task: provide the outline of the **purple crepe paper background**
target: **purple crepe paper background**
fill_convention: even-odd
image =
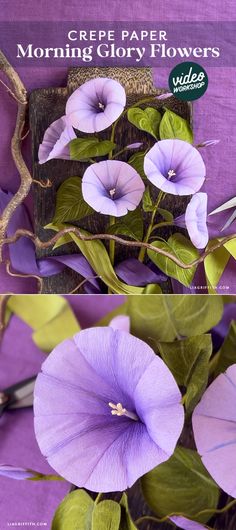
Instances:
[[[57,506],[69,489],[68,483],[58,482],[41,482],[17,481],[0,476],[1,491],[0,508],[1,518],[0,529],[4,530],[8,529],[7,523],[12,521],[27,522],[48,522],[46,528],[50,528],[50,523],[54,512]],[[0,420],[1,437],[0,458],[0,464],[5,462],[46,473],[54,473],[48,465],[39,450],[35,437],[33,427],[33,414],[32,409],[21,411],[6,412]],[[45,356],[31,340],[32,330],[17,317],[13,316],[6,331],[0,351],[1,370],[0,375],[0,388],[6,387],[25,378],[32,376],[38,372]],[[124,301],[124,297],[118,296],[101,295],[99,299],[99,306],[95,301],[93,296],[87,297],[84,304],[84,297],[70,295],[68,299],[82,327],[87,327],[94,324],[99,319]]]
[[[236,21],[236,10],[234,0],[229,0],[223,8],[220,0],[211,0],[206,3],[202,0],[195,2],[187,0],[180,1],[164,0],[157,2],[156,0],[131,2],[131,0],[116,5],[109,0],[100,0],[99,4],[91,0],[87,0],[86,5],[80,0],[66,1],[55,0],[50,4],[46,0],[27,2],[20,0],[1,0],[1,8],[0,21],[63,20],[97,20],[98,16],[104,20],[143,21],[147,20],[172,21]],[[233,149],[236,140],[235,119],[235,106],[236,84],[235,69],[230,67],[224,68],[213,67],[208,69],[209,87],[204,97],[194,103],[194,129],[196,143],[215,137],[221,140],[219,146],[206,148],[204,152],[204,158],[208,171],[206,184],[202,191],[209,192],[209,211],[221,204],[235,195],[235,169],[236,155]],[[19,182],[10,153],[10,140],[14,127],[16,111],[16,105],[3,86],[0,86],[0,113],[1,117],[0,130],[1,139],[0,150],[0,186],[14,192],[18,186]],[[35,88],[53,86],[65,86],[67,79],[67,68],[39,68],[19,67],[19,73],[28,90]],[[36,292],[36,281],[29,279],[25,280],[7,277],[4,266],[0,266],[0,291],[25,292]],[[236,285],[235,262],[231,259],[226,271],[221,280],[221,284],[231,287],[225,293],[236,293]],[[155,82],[159,87],[167,87],[169,69],[163,68],[155,68],[154,73]],[[221,227],[229,214],[227,212],[214,217]],[[25,141],[25,150],[26,158],[30,163],[30,140]],[[32,206],[28,198],[27,203],[32,212]],[[178,291],[185,292],[184,288],[179,286]],[[204,285],[204,277],[201,280]]]

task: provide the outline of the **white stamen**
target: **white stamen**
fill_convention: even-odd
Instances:
[[[117,403],[116,405],[110,402],[108,404],[111,409],[111,414],[115,416],[115,415],[120,417],[121,416],[125,416],[135,421],[138,421],[138,417],[135,413],[128,411],[124,408],[123,407],[121,403]]]
[[[171,169],[171,170],[168,171],[168,178],[171,178],[176,175],[175,171]]]
[[[105,109],[105,105],[103,103],[99,102],[98,105],[99,109],[104,110]]]
[[[114,189],[109,190],[109,195],[110,193],[111,198],[113,198],[116,192],[116,188],[112,188]]]

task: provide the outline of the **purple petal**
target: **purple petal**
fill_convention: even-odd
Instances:
[[[93,491],[121,491],[132,485],[141,475],[167,459],[176,444],[183,426],[183,408],[180,403],[181,395],[173,377],[167,367],[148,345],[126,332],[103,327],[84,330],[57,346],[42,366],[42,372],[36,380],[34,405],[35,415],[35,432],[41,450],[52,466],[63,476],[80,487],[86,487]],[[122,414],[115,412],[116,404],[121,404]],[[161,446],[155,440],[160,440]]]
[[[79,87],[68,99],[66,107],[66,115],[70,124],[70,125],[83,132],[90,133],[98,132],[107,128],[115,122],[122,112],[126,103],[126,97],[124,88],[117,81],[107,78],[97,78],[88,81]]]
[[[44,135],[43,140],[39,147],[39,153],[38,151],[39,160],[39,164],[42,164],[52,159],[70,159],[70,154],[69,145],[70,141],[76,138],[76,135],[72,127],[67,122],[66,116],[63,116],[51,124],[46,131]]]
[[[144,170],[147,177],[156,187],[165,192],[175,195],[187,195],[196,193],[200,189],[204,182],[206,170],[203,160],[198,150],[188,143],[177,139],[168,139],[157,142],[149,151],[144,158]]]
[[[141,200],[145,187],[141,178],[134,168],[124,162],[116,160],[108,160],[93,164],[87,168],[83,176],[82,183],[82,193],[85,201],[97,211],[100,213],[117,217],[123,216],[137,207]]]
[[[130,317],[125,315],[119,315],[115,317],[110,321],[109,326],[116,330],[126,331],[128,334],[130,331]]]
[[[17,480],[23,480],[31,478],[32,478],[36,475],[34,473],[26,469],[12,466],[13,465],[0,464],[0,475],[9,478]]]
[[[184,530],[205,530],[206,528],[206,527],[199,523],[195,521],[192,521],[184,517],[178,516],[172,516],[174,517],[170,517],[170,520],[176,524],[176,525]]]
[[[186,209],[185,218],[186,227],[188,231],[191,240],[193,244],[196,248],[201,249],[205,248],[208,242],[209,238],[207,224],[207,194],[199,192],[194,195],[191,199]]]
[[[158,284],[161,282],[166,281],[167,277],[163,273],[158,271],[156,272],[152,270],[146,265],[142,263],[137,259],[133,258],[128,258],[116,266],[115,269],[117,276],[123,281],[129,285],[138,286],[145,286],[149,284]]]
[[[231,496],[236,497],[236,409],[235,405],[236,401],[236,363],[228,368],[226,373],[219,375],[208,388],[204,394],[201,401],[193,413],[193,422],[194,436],[198,451],[202,457],[202,461],[209,472],[219,486]]]
[[[160,94],[160,95],[155,98],[159,100],[164,100],[169,98],[173,96],[174,95],[170,92],[165,92],[167,93]]]

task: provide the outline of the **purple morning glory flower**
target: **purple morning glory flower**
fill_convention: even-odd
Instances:
[[[35,473],[29,470],[19,467],[15,467],[11,465],[1,464],[0,465],[0,476],[5,476],[3,477],[11,478],[17,480],[24,480],[35,477]]]
[[[178,226],[181,226],[187,229],[190,238],[193,244],[196,248],[201,249],[205,248],[208,242],[209,238],[207,224],[207,193],[200,192],[193,195],[186,209],[185,215],[182,215],[175,219],[174,223]]]
[[[122,491],[131,486],[140,476],[168,459],[173,453],[178,439],[183,427],[184,415],[180,391],[169,369],[147,344],[126,332],[108,327],[97,327],[82,331],[58,345],[42,365],[42,372],[36,380],[34,404],[36,437],[40,448],[50,464],[62,476],[79,487],[85,487],[92,491]]]
[[[134,168],[127,163],[117,160],[106,160],[90,165],[84,173],[82,181],[82,192],[84,200],[96,211],[103,214],[111,215],[117,217],[124,216],[130,210],[135,210],[141,200],[145,187],[141,178]]]
[[[107,128],[114,123],[123,111],[126,103],[126,96],[125,91],[121,84],[118,82],[109,78],[96,78],[86,82],[77,89],[74,92],[69,98],[66,105],[66,115],[70,124],[75,128],[86,133],[92,133],[101,131]]]
[[[38,158],[39,156],[39,164],[42,164],[52,159],[70,159],[70,154],[69,145],[70,141],[76,138],[76,135],[74,131],[72,126],[67,123],[66,116],[63,116],[51,124],[46,131],[44,135],[43,140],[39,147]]]
[[[170,520],[178,526],[184,530],[205,530],[206,527],[199,523],[195,521],[193,521],[181,516],[172,516],[174,517],[170,517]]]
[[[228,368],[226,372],[219,375],[207,389],[193,414],[193,427],[195,440],[198,452],[202,457],[203,463],[218,485],[227,493],[232,497],[236,497],[236,394],[236,363]]]
[[[204,162],[200,154],[197,149],[187,142],[177,139],[167,139],[155,143],[145,156],[144,161],[144,171],[150,181],[158,188],[164,192],[175,195],[188,195],[196,193],[200,189],[204,182],[206,171]]]

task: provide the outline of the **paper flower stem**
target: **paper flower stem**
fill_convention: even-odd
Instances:
[[[154,223],[157,211],[158,208],[165,194],[161,191],[160,191],[157,198],[157,201],[153,210],[150,223],[148,227],[146,235],[143,241],[144,243],[148,243],[150,237],[153,230]],[[141,248],[140,252],[139,253],[139,261],[143,262],[146,254],[146,248]]]
[[[114,265],[115,255],[115,242],[114,240],[110,240],[109,245],[109,251],[111,264]],[[115,218],[114,216],[110,216],[110,226],[114,225],[115,223]]]

